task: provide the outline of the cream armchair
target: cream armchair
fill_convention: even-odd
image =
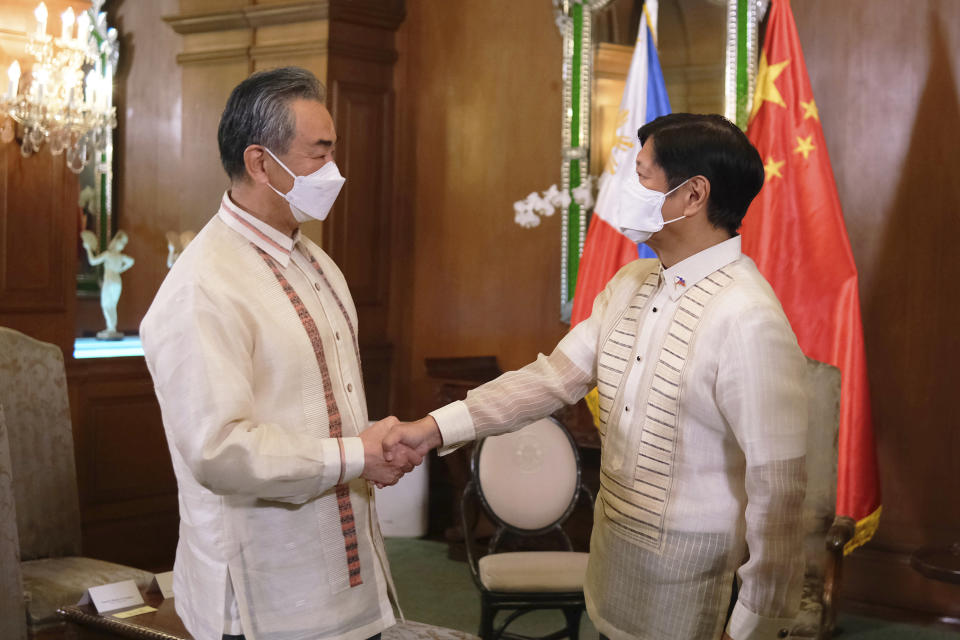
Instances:
[[[12,640],[25,640],[27,633],[25,607],[20,566],[19,541],[16,524],[16,514],[11,483],[9,445],[2,406],[0,406],[0,638]]]
[[[0,479],[9,478],[14,505],[1,504],[8,512],[15,509],[16,531],[4,532],[4,544],[9,544],[13,534],[19,538],[19,554],[27,623],[32,628],[58,622],[56,610],[60,605],[76,603],[86,588],[133,578],[141,588],[147,588],[152,577],[151,573],[105,561],[82,557],[79,502],[64,362],[59,348],[6,328],[0,328],[0,404],[4,411],[10,460],[0,454]],[[3,555],[3,585],[14,584],[14,568]],[[4,522],[10,522],[4,514],[0,514]]]
[[[844,544],[853,536],[854,524],[850,518],[836,517],[836,506],[840,391],[841,376],[838,368],[807,358],[807,373],[810,392],[807,447],[807,489],[804,507],[804,519],[806,568],[802,604],[790,637],[824,640],[832,637],[836,613],[836,602],[839,591]]]

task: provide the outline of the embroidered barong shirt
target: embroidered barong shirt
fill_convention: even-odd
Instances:
[[[373,487],[361,477],[365,457],[359,434],[368,423],[356,336],[357,314],[345,281],[337,266],[320,248],[298,232],[289,237],[241,209],[225,193],[218,213],[201,231],[173,266],[141,324],[141,339],[158,398],[178,484],[181,525],[174,572],[176,610],[196,640],[220,640],[223,633],[244,634],[248,640],[365,639],[394,624],[389,569],[375,511]]]
[[[434,411],[447,451],[466,441],[515,429],[580,399],[594,384],[598,387],[601,443],[601,484],[596,504],[585,591],[588,613],[601,633],[614,639],[686,640],[719,638],[725,628],[735,571],[742,582],[726,631],[736,640],[784,638],[799,605],[804,569],[801,518],[804,493],[807,401],[804,358],[776,297],[751,260],[740,253],[740,238],[735,236],[664,270],[658,260],[637,260],[623,268],[596,299],[591,316],[570,331],[551,354],[474,390],[463,400]]]

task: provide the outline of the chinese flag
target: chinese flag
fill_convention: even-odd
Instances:
[[[746,215],[741,231],[743,251],[752,257],[777,294],[805,355],[840,368],[842,374],[837,499],[837,515],[852,517],[857,523],[856,535],[846,548],[847,553],[870,539],[878,526],[881,505],[858,290],[858,279],[818,113],[811,88],[789,0],[772,0],[765,41],[761,54],[753,106],[746,133],[760,153],[765,165],[765,184]]]

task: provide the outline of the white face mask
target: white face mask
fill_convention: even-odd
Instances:
[[[290,191],[285,194],[268,184],[277,194],[286,199],[296,220],[301,223],[311,220],[325,220],[345,181],[334,162],[328,162],[315,172],[305,176],[297,176],[269,149],[264,147],[269,154],[294,178],[294,184]]]
[[[663,193],[649,189],[642,185],[635,175],[627,176],[626,182],[622,187],[620,197],[620,206],[617,220],[621,231],[627,238],[636,243],[646,242],[653,234],[661,230],[665,225],[681,220],[684,216],[665,222],[662,215],[662,208],[666,198],[672,193],[685,184],[687,180],[668,192]]]

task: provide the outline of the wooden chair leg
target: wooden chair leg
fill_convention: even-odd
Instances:
[[[842,579],[842,571],[843,551],[846,544],[853,537],[855,530],[855,521],[848,517],[837,516],[827,534],[826,544],[827,556],[822,602],[821,622],[817,640],[829,640],[833,636],[837,611],[837,605]]]
[[[580,622],[583,610],[580,606],[576,607],[567,607],[563,609],[563,612],[567,622],[567,628],[570,640],[579,640],[579,632]]]

